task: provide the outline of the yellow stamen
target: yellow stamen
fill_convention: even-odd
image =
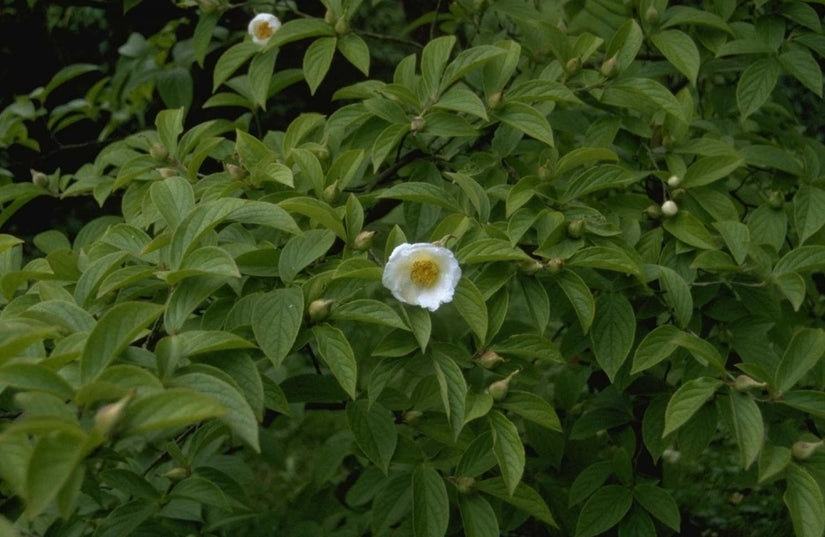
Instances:
[[[271,38],[274,32],[268,22],[264,21],[259,21],[255,26],[255,34],[258,38],[263,40]]]
[[[424,287],[431,287],[437,280],[440,273],[439,267],[436,262],[430,259],[420,259],[413,262],[410,275],[413,282],[419,286]]]

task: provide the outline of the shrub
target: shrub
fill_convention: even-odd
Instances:
[[[115,35],[116,62],[71,64],[0,112],[0,142],[7,179],[0,187],[0,220],[19,232],[0,234],[0,496],[0,535],[320,535],[341,536],[653,535],[693,534],[821,536],[825,530],[825,455],[820,448],[825,407],[825,331],[822,324],[825,257],[825,147],[811,109],[822,110],[823,12],[815,3],[717,0],[668,6],[666,0],[555,2],[460,0],[425,7],[415,2],[327,0],[322,5],[204,0],[183,2],[149,35]],[[101,145],[74,170],[17,171],[8,150],[42,145],[31,133],[44,128],[52,136],[77,124],[92,126]],[[30,238],[14,213],[46,196],[58,207],[91,199],[115,214],[81,214],[79,230],[65,220]],[[260,11],[275,14],[283,25],[246,26]],[[61,106],[48,100],[55,90],[86,90]],[[148,5],[125,0],[123,19]],[[86,11],[84,30],[106,21]]]

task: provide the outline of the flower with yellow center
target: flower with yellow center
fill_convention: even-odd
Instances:
[[[280,20],[274,15],[267,13],[260,13],[251,20],[248,27],[248,32],[252,37],[253,42],[260,45],[265,45],[274,34],[281,26]]]
[[[396,247],[391,254],[385,266],[382,279],[383,285],[389,289],[395,298],[405,303],[420,306],[435,311],[441,304],[449,302],[453,299],[454,291],[461,277],[461,270],[455,257],[449,249],[430,243],[405,243]]]

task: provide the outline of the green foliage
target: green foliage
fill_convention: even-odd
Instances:
[[[821,536],[825,528],[825,374],[822,288],[825,283],[825,145],[804,103],[822,103],[823,7],[813,2],[691,2],[670,6],[665,0],[558,2],[493,1],[411,2],[335,0],[294,5],[195,0],[176,3],[177,17],[160,23],[154,35],[115,35],[113,64],[72,63],[0,112],[0,226],[40,201],[90,201],[113,212],[28,236],[5,228],[0,239],[0,535],[322,535],[339,536],[658,535],[695,534]],[[453,251],[462,271],[448,302],[429,310],[397,299],[385,288],[383,267],[398,244],[434,242]],[[34,150],[80,121],[92,122],[99,143],[76,170],[17,171],[7,150]],[[245,26],[255,13],[269,8],[284,21],[266,43],[253,42]],[[48,96],[75,91],[82,81],[85,96],[60,105]],[[126,18],[142,1],[123,2]]]

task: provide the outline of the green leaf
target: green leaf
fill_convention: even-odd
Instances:
[[[348,61],[366,76],[369,76],[370,58],[369,48],[363,39],[355,33],[349,33],[339,38],[337,42],[337,48]]]
[[[579,250],[569,259],[569,266],[597,268],[606,270],[615,271],[637,276],[641,276],[641,267],[637,260],[632,259],[625,251],[617,248],[600,246],[593,246]]]
[[[593,192],[610,188],[620,188],[637,182],[648,174],[641,172],[631,172],[620,166],[607,164],[590,167],[584,170],[573,178],[568,185],[562,196],[562,201],[567,201],[579,198]]]
[[[551,362],[563,363],[564,361],[558,348],[555,343],[543,336],[533,333],[525,334],[514,334],[510,336],[502,342],[493,345],[492,349],[501,354],[506,355],[510,354],[532,359],[535,358]]]
[[[709,400],[723,383],[717,379],[706,377],[701,377],[686,382],[675,391],[668,402],[665,415],[665,427],[662,435],[663,437],[678,429],[683,425]]]
[[[783,404],[820,418],[825,418],[825,392],[813,390],[795,390],[783,394],[781,399],[777,400]]]
[[[825,530],[825,501],[821,490],[817,482],[806,469],[796,464],[792,464],[786,469],[787,486],[783,499],[789,510],[793,524],[794,532],[797,537],[820,537]]]
[[[750,395],[732,391],[729,400],[730,415],[733,429],[739,449],[740,459],[745,470],[755,461],[763,445],[765,431],[763,419],[757,404]]]
[[[223,490],[215,483],[205,478],[196,475],[192,475],[177,483],[169,492],[167,497],[171,499],[181,498],[191,500],[204,505],[214,506],[226,510],[230,510],[229,500]]]
[[[404,182],[393,186],[380,194],[378,198],[388,198],[433,205],[453,211],[459,206],[458,203],[451,194],[447,193],[444,189],[428,183],[418,182]]]
[[[736,91],[736,96],[738,108],[743,119],[755,112],[769,99],[779,77],[780,71],[780,64],[770,56],[754,61],[742,74],[737,84]]]
[[[222,55],[218,58],[213,71],[213,92],[223,83],[243,64],[254,54],[260,50],[260,46],[250,41],[246,41],[236,44],[225,50]]]
[[[749,227],[737,221],[719,221],[712,224],[719,232],[725,244],[737,263],[741,265],[745,260],[751,243]]]
[[[612,461],[600,461],[591,464],[579,472],[571,486],[568,495],[568,504],[571,508],[586,499],[601,487],[612,473],[614,464]]]
[[[654,113],[659,110],[663,110],[674,117],[682,123],[686,122],[682,105],[676,97],[666,88],[661,84],[652,79],[644,78],[627,78],[608,86],[602,95],[602,103],[623,107],[648,113]]]
[[[810,245],[798,247],[790,251],[779,260],[774,267],[773,272],[779,275],[792,272],[806,272],[825,269],[825,246],[816,246]]]
[[[411,330],[397,313],[391,307],[384,303],[376,300],[366,299],[360,299],[341,303],[343,304],[333,306],[330,318],[334,320],[344,320],[383,325],[408,331]]]
[[[823,86],[823,77],[822,72],[817,61],[809,51],[801,47],[797,47],[781,54],[778,58],[779,62],[784,70],[795,78],[807,88],[814,93],[821,99],[823,96],[822,90]]]
[[[101,472],[100,477],[103,482],[115,489],[137,498],[148,499],[158,499],[161,493],[141,475],[130,470],[119,468],[112,468]]]
[[[191,252],[185,256],[179,269],[165,274],[166,283],[173,285],[186,278],[194,276],[222,276],[228,278],[241,278],[240,273],[233,257],[224,249],[216,246],[205,246]]]
[[[442,403],[453,433],[453,438],[457,439],[465,422],[467,387],[466,381],[458,364],[446,353],[436,348],[431,354]]]
[[[668,490],[653,485],[639,484],[633,490],[633,496],[640,505],[651,514],[673,530],[679,533],[681,519],[678,506]]]
[[[333,34],[333,29],[323,19],[315,18],[297,18],[284,23],[273,36],[267,46],[272,47],[283,47],[285,44],[310,37],[323,36],[329,36]]]
[[[177,228],[184,216],[188,214],[195,206],[194,192],[189,181],[181,177],[171,177],[151,184],[150,193],[152,201],[166,222],[168,229],[173,230]]]
[[[682,181],[681,185],[685,187],[694,187],[706,185],[728,177],[732,172],[740,167],[744,164],[744,160],[741,156],[735,155],[725,155],[723,156],[712,156],[699,158],[692,164],[688,168]]]
[[[796,225],[800,245],[825,225],[825,190],[809,185],[801,185],[794,196],[793,203],[793,207],[794,221]]]
[[[205,57],[207,53],[216,27],[222,13],[219,11],[208,13],[201,11],[194,31],[192,45],[196,60],[199,66],[203,69]]]
[[[78,332],[90,332],[94,327],[96,322],[92,315],[72,302],[65,300],[47,300],[36,304],[25,311],[23,315],[51,325],[59,327],[69,333]]]
[[[520,481],[524,471],[525,461],[525,451],[516,427],[509,419],[499,412],[494,410],[488,415],[491,428],[493,441],[493,450],[508,492],[511,496],[515,491]]]
[[[15,237],[11,235],[5,234],[0,234],[0,254],[16,245],[24,243],[24,241]]]
[[[591,164],[597,162],[607,160],[614,162],[619,160],[618,155],[613,151],[609,149],[600,147],[578,147],[570,151],[561,157],[556,165],[555,174],[562,175],[578,167]]]
[[[437,103],[433,104],[433,108],[458,112],[469,114],[487,121],[488,120],[486,107],[477,94],[465,88],[456,86],[451,88],[440,97]]]
[[[395,450],[398,436],[393,414],[379,403],[370,404],[364,399],[350,402],[347,407],[347,421],[358,445],[370,461],[380,468],[386,476],[390,461]]]
[[[678,30],[665,30],[650,37],[653,43],[671,64],[686,76],[692,85],[695,86],[701,62],[699,50],[692,38],[683,32]]]
[[[552,129],[545,116],[540,113],[537,109],[527,104],[515,101],[505,103],[501,108],[495,110],[495,118],[504,123],[542,142],[551,147],[555,146]]]
[[[340,217],[332,207],[322,201],[308,197],[300,197],[298,198],[289,198],[279,203],[278,206],[289,213],[297,213],[306,216],[332,231],[342,240],[346,240],[347,234]]]
[[[346,337],[342,331],[328,324],[320,324],[312,328],[316,343],[318,355],[330,370],[340,385],[351,398],[355,400],[357,381],[357,363],[352,349]]]
[[[795,333],[782,358],[777,368],[775,378],[775,390],[780,394],[789,390],[812,368],[819,362],[825,352],[825,329],[803,328]]]
[[[100,524],[93,535],[93,537],[122,537],[130,535],[144,522],[150,518],[159,508],[157,502],[140,499],[120,505],[112,510]]]
[[[548,429],[561,432],[562,428],[559,418],[554,409],[545,399],[534,393],[514,390],[510,390],[504,400],[497,404],[501,407],[528,420]]]
[[[61,488],[71,476],[84,455],[84,440],[82,436],[61,432],[56,432],[49,435],[40,437],[31,455],[26,476],[26,513],[31,520],[43,511],[57,495]]]
[[[102,316],[88,337],[80,359],[80,368],[81,378],[84,383],[93,380],[149,325],[164,311],[165,307],[147,302],[124,302],[114,306]]]
[[[266,102],[269,92],[271,81],[275,67],[278,49],[272,48],[254,56],[250,64],[248,71],[248,77],[250,92],[255,104],[261,108],[266,110]]]
[[[202,203],[194,208],[191,212],[186,215],[174,231],[169,248],[170,265],[173,270],[179,268],[184,256],[196,247],[199,240],[208,232],[214,228],[235,211],[241,208],[244,204],[244,200],[229,198],[225,198]]]
[[[637,22],[631,18],[619,27],[608,44],[605,54],[605,58],[615,58],[617,69],[617,73],[623,71],[631,65],[643,43],[644,35],[641,28]]]
[[[558,526],[544,500],[539,493],[524,483],[519,483],[512,495],[501,477],[494,477],[477,483],[478,490],[512,505],[530,515],[536,519],[557,528]]]
[[[500,532],[497,518],[493,509],[487,500],[480,495],[460,495],[458,499],[458,505],[462,520],[462,525],[465,537],[500,537]]]
[[[412,522],[415,537],[440,537],[445,536],[449,522],[449,499],[444,481],[438,472],[430,467],[422,464],[417,467],[412,476]]]
[[[777,274],[773,275],[772,280],[781,292],[790,302],[794,310],[798,312],[806,296],[806,287],[805,280],[797,273],[791,272],[789,273]]]
[[[422,76],[427,92],[427,97],[433,100],[437,100],[437,94],[439,90],[439,82],[449,59],[450,54],[456,42],[456,36],[449,35],[430,40],[424,48],[421,54],[421,70]]]
[[[594,537],[603,533],[618,523],[630,509],[633,501],[632,492],[627,488],[617,485],[606,485],[594,493],[585,504],[580,512],[576,526],[575,537]]]
[[[622,294],[603,294],[596,303],[596,316],[590,336],[596,360],[612,381],[626,359],[632,347],[635,336],[636,326],[635,313],[630,303]]]
[[[226,282],[226,278],[222,276],[218,277],[212,276],[202,276],[185,279],[174,288],[168,300],[166,310],[164,314],[164,326],[168,334],[175,334],[179,332],[194,310]]]
[[[455,82],[469,72],[482,66],[489,61],[504,54],[505,50],[500,47],[492,45],[480,45],[463,50],[457,54],[454,60],[448,64],[444,71],[440,86],[440,91],[443,92]]]
[[[767,443],[761,451],[758,464],[759,470],[759,475],[758,482],[762,483],[774,477],[785,470],[792,461],[792,453],[791,449],[781,446],[773,446]]]
[[[484,342],[486,338],[488,326],[488,316],[487,307],[483,297],[478,289],[472,281],[466,278],[462,278],[455,290],[453,301],[458,312],[467,323],[478,338],[479,341]]]
[[[556,276],[555,280],[569,300],[578,318],[582,328],[582,332],[586,334],[593,324],[596,312],[596,303],[587,285],[578,274],[568,269],[565,269]]]
[[[58,374],[44,365],[29,363],[11,363],[0,367],[0,386],[8,386],[23,390],[33,390],[51,393],[63,399],[71,399],[75,393],[74,388]]]
[[[336,237],[332,231],[326,230],[309,230],[298,236],[291,238],[282,249],[278,265],[280,278],[287,283],[294,280],[298,273],[327,252],[335,241]]]
[[[412,500],[412,491],[410,473],[396,473],[388,479],[384,480],[384,486],[377,491],[372,506],[372,520],[371,525],[372,533],[375,537],[386,535],[387,531],[410,511]]]
[[[303,72],[311,93],[313,95],[325,77],[331,64],[336,47],[337,38],[331,37],[322,37],[315,40],[307,49],[303,58]]]
[[[172,157],[177,156],[177,144],[178,136],[183,132],[183,126],[184,108],[178,108],[170,110],[164,110],[158,113],[155,120],[155,125],[158,131],[158,136],[160,141]]]
[[[678,325],[682,328],[687,327],[693,314],[693,301],[689,286],[678,272],[668,267],[662,266],[657,266],[656,269],[661,287],[665,292],[665,299],[668,305],[673,308]]]
[[[401,310],[406,319],[408,324],[412,330],[416,340],[422,353],[426,351],[430,339],[432,328],[432,323],[429,313],[425,308],[413,307],[405,307]]]
[[[676,216],[665,220],[663,226],[669,233],[681,241],[696,248],[712,250],[718,249],[714,238],[700,220],[688,211],[684,210],[680,210]]]
[[[482,239],[473,241],[465,245],[457,252],[456,256],[461,264],[468,264],[483,263],[493,261],[531,261],[532,259],[520,249],[511,245],[509,241],[502,239],[489,238],[491,239]]]
[[[210,374],[198,372],[184,374],[173,379],[174,385],[188,388],[209,396],[220,403],[228,411],[220,419],[242,440],[256,452],[260,452],[258,424],[253,409],[237,388],[228,382]]]

